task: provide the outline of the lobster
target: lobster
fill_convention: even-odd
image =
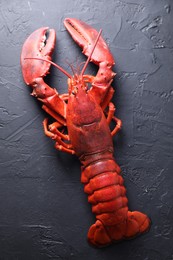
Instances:
[[[114,59],[105,41],[101,35],[101,30],[99,33],[89,25],[82,21],[74,18],[66,18],[64,24],[67,30],[76,43],[83,49],[83,53],[87,56],[87,60],[81,71],[76,73],[72,67],[73,75],[70,74],[61,67],[50,60],[55,46],[55,30],[44,27],[35,31],[28,37],[24,43],[21,54],[21,65],[24,80],[26,84],[31,86],[33,90],[31,94],[43,103],[42,108],[53,118],[54,122],[49,125],[47,117],[43,122],[44,131],[45,135],[55,140],[55,148],[66,153],[75,154],[79,159],[81,163],[81,181],[84,185],[84,190],[88,195],[88,202],[92,204],[92,211],[96,217],[96,222],[89,228],[88,235],[88,241],[93,245],[100,247],[106,246],[114,242],[132,238],[147,231],[150,226],[150,220],[147,215],[137,211],[129,211],[128,206],[128,200],[126,196],[126,190],[120,168],[115,161],[113,154],[113,138],[121,128],[122,122],[114,115],[115,107],[111,100],[114,93],[114,89],[111,85],[115,74],[112,70],[113,65],[115,64]],[[52,88],[42,80],[49,72],[51,64],[55,65],[60,70],[68,77],[68,94],[59,94],[56,89]],[[99,68],[96,76],[86,75],[85,71],[89,62],[96,64]],[[111,131],[110,125],[114,121],[114,127]]]

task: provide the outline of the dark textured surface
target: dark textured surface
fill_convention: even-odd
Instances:
[[[173,159],[173,122],[172,118],[173,106],[173,29],[173,2],[168,0],[103,0],[96,1],[84,0],[69,1],[65,0],[38,1],[0,0],[0,155],[0,259],[5,260],[58,259],[109,260],[107,259],[130,260],[173,260],[173,178],[172,173]],[[131,210],[140,210],[148,214],[152,220],[152,226],[150,232],[134,240],[124,242],[102,249],[96,249],[87,244],[86,237],[89,226],[93,223],[94,219],[80,180],[80,166],[77,158],[56,151],[52,141],[43,135],[42,122],[45,115],[37,101],[30,96],[30,90],[23,82],[20,66],[20,53],[23,42],[32,31],[43,26],[48,26],[56,29],[57,35],[57,43],[53,59],[68,70],[66,59],[75,64],[85,59],[80,50],[73,42],[64,28],[62,22],[65,17],[75,17],[83,20],[98,29],[103,28],[103,33],[116,60],[115,70],[117,75],[113,85],[117,91],[113,99],[117,109],[116,115],[123,120],[123,127],[120,133],[114,138],[115,148],[115,156],[122,169],[129,200],[129,206]],[[56,87],[60,93],[67,92],[66,78],[52,67],[51,74],[47,80],[50,85]],[[87,73],[95,73],[96,68],[91,65]]]

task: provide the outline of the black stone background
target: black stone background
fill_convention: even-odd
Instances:
[[[138,259],[147,260],[173,260],[173,204],[172,199],[173,193],[172,158],[173,150],[172,119],[173,89],[172,85],[173,77],[173,0],[78,0],[74,1],[62,0],[22,0],[0,0],[0,159],[0,260],[64,259],[103,260],[113,259],[122,260],[134,260]],[[113,100],[117,108],[116,115],[123,120],[123,127],[121,131],[114,139],[116,160],[121,166],[129,200],[129,206],[131,210],[140,210],[148,214],[152,220],[152,227],[148,233],[133,240],[123,242],[101,249],[97,249],[88,245],[86,238],[89,226],[95,222],[80,180],[80,165],[77,159],[73,156],[59,152],[54,149],[54,142],[44,135],[42,125],[45,114],[41,109],[39,102],[30,96],[30,90],[23,82],[20,65],[20,54],[22,45],[27,36],[36,29],[43,26],[55,28],[57,35],[57,42],[53,59],[70,72],[67,60],[75,65],[80,62],[86,60],[80,49],[72,40],[64,28],[63,21],[65,17],[74,17],[83,20],[98,29],[103,28],[103,35],[108,43],[116,61],[115,70],[117,74],[113,84],[116,91]],[[67,92],[66,77],[53,67],[47,82],[61,93]],[[94,74],[98,70],[95,66],[89,65],[87,73]]]

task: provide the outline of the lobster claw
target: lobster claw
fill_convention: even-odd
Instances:
[[[100,36],[96,46],[90,60],[92,62],[99,66],[99,69],[95,77],[90,76],[85,74],[85,76],[92,85],[90,92],[101,106],[104,111],[111,99],[113,95],[114,91],[111,85],[113,79],[116,74],[112,70],[112,66],[115,64],[114,59],[110,51],[108,46],[103,38]],[[89,25],[82,21],[74,18],[65,18],[64,24],[71,36],[78,45],[83,49],[83,53],[87,56],[89,56],[92,50],[98,35],[97,31]]]
[[[46,62],[39,60],[33,59],[29,59],[32,58],[39,57],[49,59],[50,61],[55,44],[55,30],[47,28],[46,26],[35,31],[28,37],[23,46],[21,56],[21,65],[22,69],[23,77],[27,85],[35,86],[35,81],[39,78],[41,78],[47,75],[50,67],[50,64]]]
[[[37,60],[37,58],[41,58],[51,60],[51,56],[54,49],[55,43],[55,30],[47,28],[46,26],[35,31],[28,37],[24,43],[21,54],[21,66],[24,80],[26,84],[31,86],[33,90],[31,94],[33,96],[40,100],[43,104],[42,108],[56,120],[61,124],[59,125],[65,125],[66,106],[65,102],[61,98],[56,90],[52,88],[44,82],[43,77],[49,73],[50,66],[51,64],[42,60]]]
[[[64,24],[66,28],[76,43],[83,49],[83,53],[87,56],[89,56],[95,42],[98,32],[93,28],[89,25],[82,21],[74,18],[66,18],[64,22]],[[106,43],[102,37],[100,37],[91,59],[91,61],[98,65],[102,62],[106,61],[108,62],[110,66],[114,65],[114,59]]]

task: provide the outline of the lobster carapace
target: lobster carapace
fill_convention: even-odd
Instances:
[[[126,190],[123,184],[123,179],[120,173],[120,168],[115,161],[113,154],[113,144],[112,137],[118,132],[121,127],[121,120],[114,116],[115,106],[111,101],[114,91],[111,84],[115,74],[112,70],[114,63],[114,59],[105,41],[96,30],[87,24],[77,19],[67,18],[63,23],[75,42],[83,49],[83,53],[89,58],[79,74],[75,73],[72,76],[60,67],[58,68],[68,76],[68,94],[58,94],[57,90],[53,89],[46,84],[43,79],[49,71],[51,61],[51,57],[55,44],[55,31],[46,27],[36,30],[28,37],[23,46],[21,56],[21,63],[23,76],[26,84],[31,86],[33,90],[32,95],[36,97],[43,103],[42,107],[54,120],[53,124],[48,125],[48,119],[45,119],[43,123],[45,134],[56,141],[55,145],[56,149],[76,155],[82,164],[81,169],[82,169],[81,182],[85,185],[84,190],[88,195],[88,200],[92,205],[92,211],[96,216],[96,222],[90,228],[88,234],[88,240],[94,245],[100,247],[125,239],[134,237],[148,230],[150,225],[150,221],[146,214],[136,211],[132,212],[128,210],[128,200],[126,196]],[[100,67],[96,75],[97,76],[85,75],[85,69],[90,60]],[[110,123],[113,121],[115,125],[114,129],[110,131]],[[46,39],[47,31],[49,36]]]

